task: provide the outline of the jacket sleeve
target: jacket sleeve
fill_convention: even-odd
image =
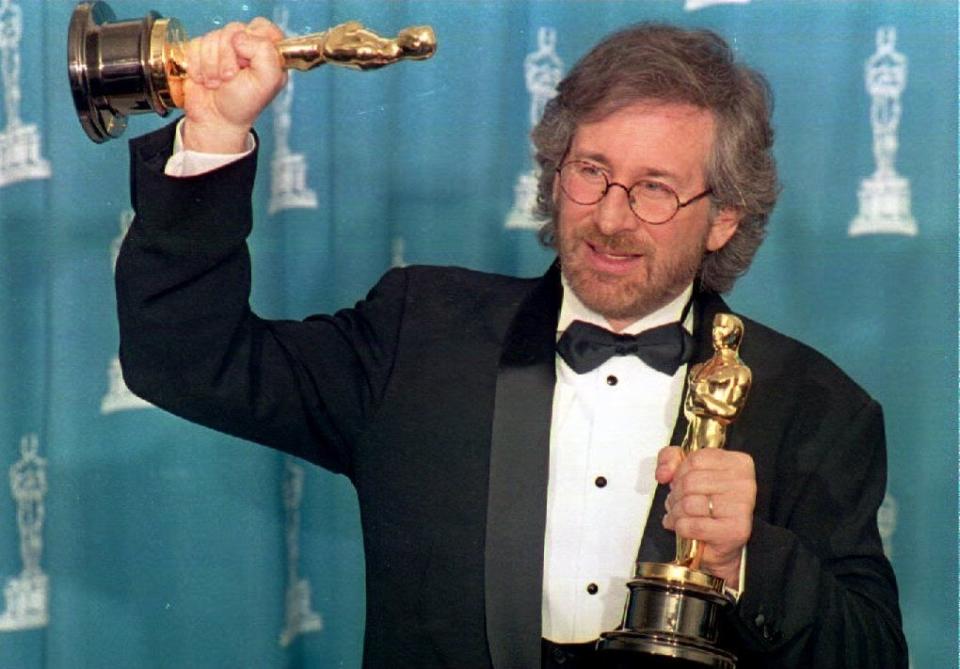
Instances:
[[[121,363],[125,381],[133,392],[160,407],[189,420],[297,455],[339,473],[352,473],[350,448],[382,397],[390,372],[404,306],[405,274],[391,271],[356,308],[299,322],[264,320],[249,308],[251,270],[246,238],[252,226],[251,194],[256,166],[256,154],[203,176],[175,179],[162,174],[172,142],[172,126],[131,142],[131,198],[136,217],[122,245],[116,271]]]
[[[863,402],[841,415],[828,409],[829,416],[807,421],[818,426],[814,433],[795,437],[789,448],[782,449],[777,478],[784,485],[774,522],[757,518],[747,552],[747,577],[743,596],[728,619],[739,645],[740,667],[907,668],[907,652],[901,624],[896,583],[891,566],[883,554],[875,517],[886,487],[886,456],[882,415],[878,404],[864,396]]]

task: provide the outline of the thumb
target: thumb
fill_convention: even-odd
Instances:
[[[233,46],[241,64],[246,66],[256,79],[267,87],[279,89],[285,80],[285,73],[282,67],[282,60],[272,40],[266,37],[251,34],[247,32],[237,32],[233,38]]]
[[[677,469],[682,461],[682,453],[680,448],[676,446],[667,446],[658,452],[657,465],[655,475],[657,482],[661,484],[668,484],[672,481]]]

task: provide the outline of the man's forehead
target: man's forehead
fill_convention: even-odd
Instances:
[[[604,103],[594,106],[591,111],[584,113],[579,119],[579,123],[588,123],[600,121],[612,115],[627,109],[639,112],[670,108],[695,113],[702,112],[712,114],[710,109],[694,102],[680,98],[638,97],[631,97],[623,95],[616,99],[611,98]]]
[[[579,123],[571,139],[568,158],[593,161],[605,166],[642,169],[647,175],[677,176],[691,169],[691,161],[703,167],[712,148],[715,125],[713,112],[690,104],[655,100],[640,100],[613,109],[602,115],[592,115]]]

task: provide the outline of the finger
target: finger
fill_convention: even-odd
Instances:
[[[283,31],[274,23],[263,17],[256,17],[247,26],[247,32],[253,35],[263,37],[275,43],[283,39],[284,35]]]
[[[708,523],[710,528],[725,527],[728,531],[732,528],[752,526],[752,521],[754,505],[743,501],[720,496],[693,495],[675,501],[669,512],[674,524],[686,519],[697,519]]]
[[[684,469],[699,470],[718,470],[723,469],[746,472],[752,472],[754,468],[752,456],[742,452],[713,448],[705,448],[694,452],[684,459]]]
[[[667,497],[665,502],[666,512],[663,519],[664,526],[668,529],[672,529],[679,520],[690,517],[703,517],[713,519],[718,519],[717,512],[717,505],[710,496],[702,495],[695,495],[678,498],[672,494]]]
[[[719,501],[710,495],[695,494],[697,495],[687,495],[679,498],[675,496],[672,499],[668,494],[667,508],[667,512],[673,514],[676,518],[683,517],[703,517],[716,518]]]
[[[707,471],[714,472],[727,469],[732,465],[728,460],[725,464],[725,458],[721,457],[714,457],[714,453],[720,453],[719,449],[704,449],[687,455],[678,466],[675,478],[679,478],[686,476],[695,471]],[[713,452],[705,456],[704,454],[708,450]]]
[[[754,505],[723,495],[696,495],[688,498],[689,502],[685,507],[688,516],[693,516],[721,521],[731,519],[735,521],[744,521],[751,522]]]
[[[719,491],[716,486],[737,485],[741,482],[749,484],[743,489],[748,489],[755,486],[755,471],[752,457],[743,453],[718,451],[710,448],[711,453],[699,450],[683,460],[672,478],[671,489],[681,488],[685,491],[706,494]]]
[[[208,88],[216,88],[220,86],[219,67],[219,57],[220,31],[213,31],[201,39],[200,50],[200,64],[201,70],[200,75],[204,84]]]
[[[713,549],[723,553],[729,552],[733,546],[739,547],[746,543],[750,536],[752,529],[752,517],[738,515],[728,518],[712,518],[700,516],[692,516],[676,517],[672,519],[672,528],[676,534],[685,538],[702,541]]]
[[[755,506],[754,500],[744,499],[732,495],[718,494],[693,494],[680,497],[674,493],[670,493],[665,501],[666,514],[669,518],[671,527],[682,518],[703,518],[720,521],[732,520],[747,525],[752,524],[752,516]]]
[[[657,463],[655,474],[656,480],[661,484],[668,484],[674,478],[675,474],[683,459],[682,454],[679,447],[673,446],[669,446],[660,450],[658,454]]]
[[[253,35],[246,31],[235,34],[233,44],[239,57],[248,61],[250,68],[258,79],[273,82],[282,79],[284,74],[281,68],[281,58],[270,39]]]
[[[730,531],[728,522],[701,516],[674,517],[672,524],[677,535],[688,539],[701,541],[711,545],[728,541]]]
[[[197,84],[203,85],[203,71],[201,54],[202,38],[190,39],[186,47],[187,73],[190,80]]]
[[[672,492],[678,500],[688,497],[708,497],[713,500],[714,508],[719,503],[727,504],[734,503],[741,504],[753,508],[757,500],[757,483],[753,479],[733,478],[722,476],[702,476],[690,475],[672,484]]]
[[[245,30],[245,26],[238,22],[231,22],[224,27],[219,33],[218,47],[218,66],[217,77],[224,82],[229,81],[236,75],[240,68],[237,60],[237,56],[233,44],[233,36],[236,34]]]
[[[751,478],[738,473],[721,470],[700,470],[696,471],[678,472],[671,484],[671,491],[680,496],[691,494],[701,495],[720,494],[733,494],[745,497],[750,496],[755,489],[755,481]]]

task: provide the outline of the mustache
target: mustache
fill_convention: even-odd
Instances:
[[[586,232],[580,236],[581,241],[585,242],[599,251],[620,255],[646,255],[650,253],[651,246],[648,240],[638,237],[636,233],[622,232],[611,235],[605,235],[594,230]]]

